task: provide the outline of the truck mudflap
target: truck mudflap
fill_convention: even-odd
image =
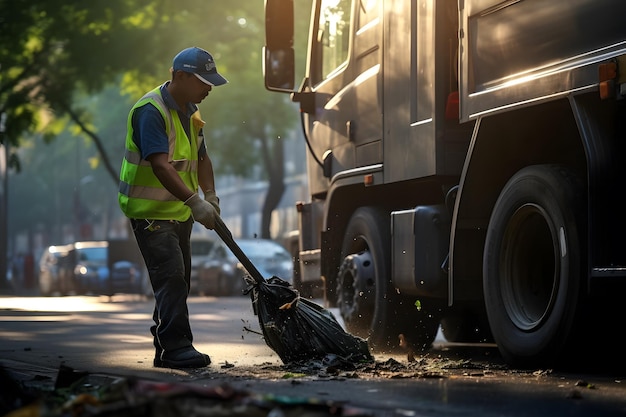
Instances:
[[[447,293],[447,278],[444,268],[449,249],[449,241],[450,219],[447,208],[443,205],[419,206],[409,210],[396,211],[391,213],[392,235],[392,280],[397,289],[402,293],[426,297],[445,298]]]

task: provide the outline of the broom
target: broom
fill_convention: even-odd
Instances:
[[[234,240],[230,232],[219,216],[216,219],[215,231],[242,264],[250,276],[248,281],[254,312],[258,317],[261,330],[267,345],[274,350],[285,364],[307,360],[321,359],[330,354],[337,355],[348,362],[373,361],[366,340],[345,332],[332,313],[311,301],[300,297],[298,292],[287,281],[275,276],[266,280]]]

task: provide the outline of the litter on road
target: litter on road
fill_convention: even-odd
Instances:
[[[62,365],[59,369],[54,386],[45,388],[46,383],[38,384],[36,380],[26,384],[14,379],[8,370],[0,369],[0,382],[3,388],[0,397],[0,412],[5,417],[88,417],[95,416],[136,417],[223,416],[280,417],[302,416],[311,417],[340,416],[374,416],[371,412],[342,404],[310,398],[300,398],[253,393],[237,389],[225,384],[207,387],[186,383],[175,383],[91,373],[76,370]]]

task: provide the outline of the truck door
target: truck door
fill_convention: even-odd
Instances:
[[[386,183],[408,180],[436,175],[459,175],[469,137],[464,131],[459,134],[449,129],[458,127],[458,120],[447,120],[444,115],[450,94],[457,90],[456,69],[457,37],[457,2],[452,0],[418,0],[414,1],[391,0],[384,2],[384,19],[385,34],[383,47],[384,99],[384,178]]]
[[[432,17],[435,2],[418,1],[406,2],[398,0],[385,2],[385,26],[390,29],[384,43],[385,127],[385,181],[399,181],[433,173],[432,163],[435,161],[427,156],[433,154],[432,146],[433,114],[433,77],[434,61]]]
[[[332,160],[330,176],[346,169],[382,162],[382,152],[380,144],[382,119],[379,73],[379,53],[380,26],[378,18],[379,0],[322,0],[316,28],[312,41],[312,52],[309,77],[316,97],[316,113],[308,116],[311,128],[311,138],[315,152],[321,158],[324,154]],[[313,194],[320,190],[313,182],[310,186]],[[326,186],[325,182],[317,184],[320,188]],[[351,11],[356,11],[355,17]]]

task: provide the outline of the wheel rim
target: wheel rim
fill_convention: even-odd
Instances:
[[[358,253],[347,256],[342,264],[338,278],[338,287],[339,307],[341,315],[345,322],[355,331],[361,328],[367,329],[371,322],[375,305],[375,274],[374,265],[369,250],[365,250]]]
[[[558,288],[560,271],[558,250],[559,244],[547,219],[549,218],[542,208],[534,204],[526,204],[516,210],[509,222],[505,231],[500,266],[502,301],[513,324],[523,331],[530,331],[540,326],[548,316],[554,305]]]

